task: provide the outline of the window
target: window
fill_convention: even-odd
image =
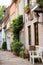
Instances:
[[[29,0],[27,0],[27,4],[29,5]]]
[[[35,45],[39,45],[38,34],[38,23],[34,23],[34,27],[35,39]]]
[[[31,26],[29,26],[28,29],[28,33],[29,41],[29,45],[31,45]]]

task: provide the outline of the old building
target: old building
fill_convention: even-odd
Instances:
[[[30,10],[31,11],[25,12],[25,45],[26,49],[30,49],[28,48],[33,45],[34,46],[38,49],[39,47],[43,47],[43,22],[42,24],[43,20],[43,12],[39,11],[41,10],[37,8],[39,8],[39,6],[36,2],[38,1],[35,0],[25,0],[25,6],[30,5]],[[29,9],[28,8],[28,10],[29,10]],[[37,9],[38,9],[38,10],[37,11]]]
[[[9,7],[8,6],[4,12],[5,18],[4,16],[4,21],[2,25],[3,37],[4,37],[3,40],[4,38],[7,44],[7,49],[10,50],[11,50],[11,46],[10,46],[12,42],[12,33],[11,29],[12,25],[12,21],[14,18],[15,14],[14,10],[15,12],[15,3],[12,3]]]
[[[13,0],[11,5],[5,10],[5,14],[4,25],[3,29],[4,29],[6,41],[7,43],[7,47],[9,51],[10,49],[10,45],[12,41],[12,35],[13,35],[11,31],[12,25],[12,20],[16,19],[19,15],[23,15],[23,21],[24,25],[22,29],[20,30],[19,34],[19,38],[20,42],[24,43],[25,48],[26,48],[28,51],[30,46],[35,46],[37,50],[39,47],[43,47],[43,12],[41,9],[40,11],[39,4],[38,5],[36,0]]]
[[[23,24],[24,22],[24,2],[25,4],[24,0],[14,0],[16,8],[15,9],[15,17],[16,19],[19,15],[23,15]],[[19,40],[20,42],[24,43],[24,26],[19,32]]]

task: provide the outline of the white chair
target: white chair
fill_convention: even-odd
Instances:
[[[42,61],[42,51],[40,50],[36,51],[29,51],[30,55],[30,62],[32,62],[32,60],[34,65],[34,60],[36,58],[40,58]]]

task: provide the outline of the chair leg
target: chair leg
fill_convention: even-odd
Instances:
[[[33,65],[34,65],[34,57],[33,59]]]

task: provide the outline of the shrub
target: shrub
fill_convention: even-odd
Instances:
[[[15,43],[14,41],[11,45],[12,50],[17,53],[18,56],[19,54],[19,53],[22,49],[23,44],[21,42],[17,41]]]
[[[7,44],[5,40],[2,45],[2,49],[6,50],[7,48]]]
[[[20,54],[20,57],[24,58],[28,58],[28,54],[27,50],[23,49],[25,50],[20,51],[19,56]]]
[[[20,54],[20,57],[24,58],[24,51],[22,51],[24,50],[20,51],[19,56]]]

